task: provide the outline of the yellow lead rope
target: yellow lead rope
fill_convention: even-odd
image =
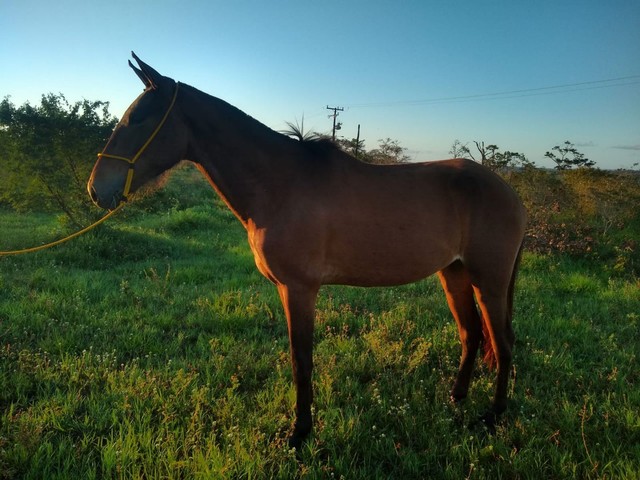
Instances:
[[[158,125],[147,140],[134,156],[130,159],[122,156],[114,155],[102,152],[98,154],[98,158],[110,158],[127,162],[129,167],[122,196],[126,200],[128,197],[133,177],[135,163],[150,144],[156,136],[166,121],[176,101],[178,93],[179,83],[177,81],[172,99],[168,108]],[[62,239],[43,245],[26,249],[11,251],[0,251],[0,257],[28,253],[46,249],[60,244],[79,236],[94,228],[105,221],[124,206],[124,201],[113,210],[108,213],[98,221],[91,225]]]
[[[34,252],[46,249],[58,245],[81,235],[101,224],[122,208],[126,204],[122,203],[119,206],[109,212],[103,217],[94,223],[77,232],[74,233],[66,237],[53,242],[38,246],[19,250],[9,251],[0,251],[0,257]]]

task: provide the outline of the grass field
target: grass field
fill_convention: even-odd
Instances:
[[[479,365],[468,399],[457,407],[448,402],[460,350],[457,332],[436,278],[397,288],[371,289],[324,287],[319,298],[315,339],[315,433],[298,454],[285,448],[294,404],[286,326],[275,288],[257,273],[240,224],[189,171],[181,171],[165,190],[126,209],[97,230],[49,251],[0,259],[0,479],[13,478],[284,478],[407,479],[590,478],[635,479],[640,477],[640,284],[635,276],[618,274],[598,263],[566,256],[525,253],[517,288],[515,314],[516,345],[510,408],[494,436],[469,426],[487,407],[493,391],[493,374]],[[61,229],[54,216],[0,213],[1,235],[0,250],[33,245]],[[186,192],[174,198],[172,189]]]

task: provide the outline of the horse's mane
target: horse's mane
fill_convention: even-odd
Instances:
[[[327,136],[314,131],[304,131],[304,117],[301,124],[296,123],[286,122],[289,129],[278,132],[289,137],[293,140],[299,142],[303,148],[315,157],[327,157],[337,153],[346,153],[333,141]]]
[[[337,155],[342,155],[351,156],[345,152],[334,142],[330,138],[315,131],[304,131],[304,118],[300,125],[287,122],[288,129],[283,131],[276,131],[265,125],[238,108],[219,98],[187,85],[190,88],[210,101],[215,103],[217,108],[224,108],[226,114],[242,120],[255,126],[255,131],[262,131],[263,134],[275,139],[279,137],[299,145],[309,153],[311,157],[318,159],[327,158]]]
[[[312,153],[317,156],[328,156],[332,155],[336,153],[347,155],[338,145],[329,138],[322,137],[320,138],[308,139],[302,140],[303,146],[307,149]]]

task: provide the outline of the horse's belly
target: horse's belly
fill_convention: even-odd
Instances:
[[[345,240],[341,245],[332,245],[325,260],[325,275],[323,275],[323,283],[345,284],[360,286],[383,286],[404,284],[422,279],[442,269],[458,258],[455,249],[448,243],[444,241],[430,241],[426,238],[421,241],[403,236],[397,238],[379,239],[364,239],[358,242],[351,243]]]

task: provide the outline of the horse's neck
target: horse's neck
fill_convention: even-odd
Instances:
[[[187,119],[190,131],[190,146],[187,159],[195,162],[214,188],[236,215],[244,224],[261,213],[265,206],[273,202],[271,196],[277,194],[287,182],[287,172],[292,164],[290,160],[291,142],[285,137],[271,130],[232,106],[223,101],[205,94],[195,89],[189,89],[188,103],[183,110]]]

